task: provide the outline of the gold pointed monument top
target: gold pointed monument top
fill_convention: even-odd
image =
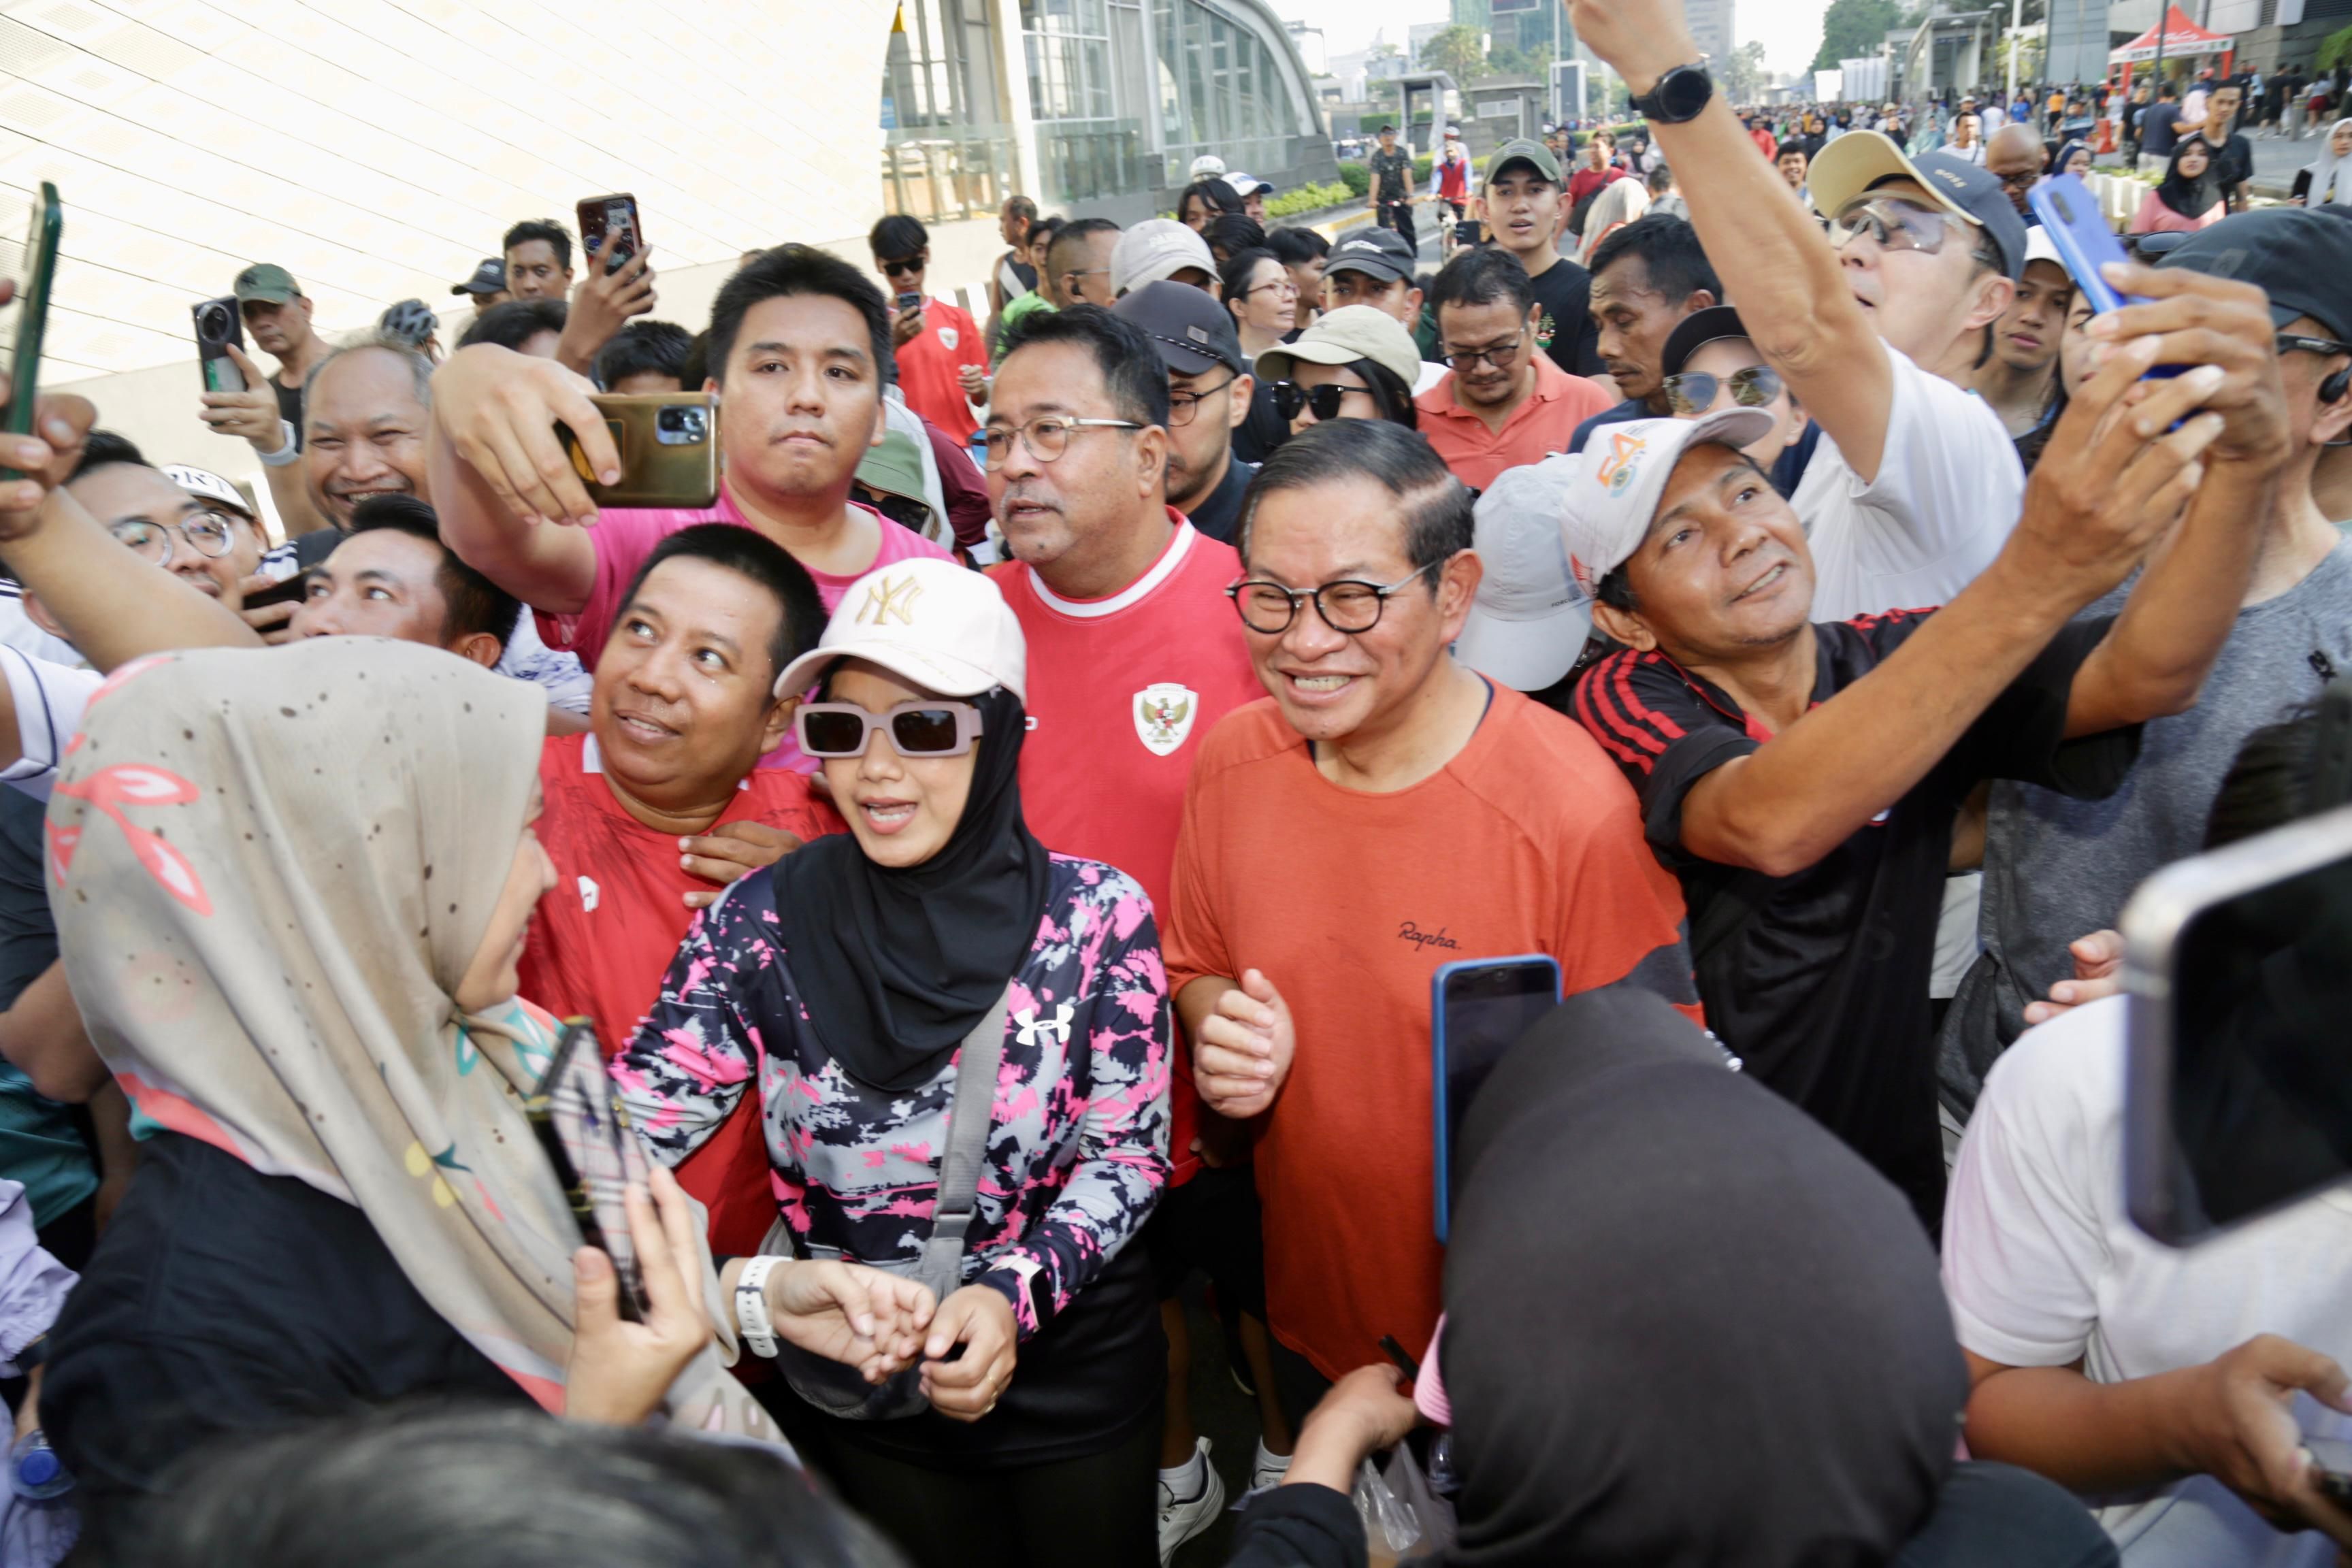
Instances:
[[[899,4],[894,11],[894,20],[891,31],[895,34],[904,34],[906,30],[903,14],[903,4]]]

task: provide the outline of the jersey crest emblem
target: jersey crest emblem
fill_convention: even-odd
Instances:
[[[951,352],[957,348],[960,339],[960,330],[953,327],[942,326],[936,329],[936,332],[943,348]]]
[[[1134,696],[1133,715],[1139,738],[1155,756],[1167,756],[1181,746],[1191,732],[1198,708],[1198,694],[1180,683],[1154,683]]]

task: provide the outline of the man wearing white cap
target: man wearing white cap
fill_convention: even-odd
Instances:
[[[1812,554],[1797,512],[1740,449],[1771,428],[1765,410],[1734,407],[1692,421],[1631,422],[1601,432],[1567,494],[1562,530],[1598,626],[1627,647],[1595,665],[1577,688],[1576,712],[1641,792],[1649,841],[1683,879],[1708,1025],[1764,1081],[1804,1108],[1903,1187],[1931,1230],[1939,1218],[1944,1184],[1927,984],[1953,826],[1962,801],[1984,777],[2019,778],[2081,796],[2112,792],[2137,754],[2138,723],[2193,704],[2252,569],[2257,533],[2241,523],[2268,489],[2285,453],[2284,401],[2266,308],[2248,287],[2134,268],[2128,287],[2161,297],[2124,314],[2126,331],[2158,330],[2196,370],[2157,383],[2128,416],[2099,428],[2157,356],[2158,342],[2133,337],[2070,404],[2028,492],[2023,519],[1992,564],[1947,608],[1817,623]],[[2189,510],[2168,550],[2143,573],[2119,616],[2069,621],[2129,574],[2186,504]]]
[[[1478,498],[1475,506],[1474,549],[1485,569],[1471,610],[1453,651],[1463,664],[1561,712],[1568,711],[1571,690],[1569,679],[1590,637],[1591,603],[1570,572],[1559,527],[1568,492],[1581,468],[1580,458],[1564,455],[1505,470]]]
[[[1110,284],[1114,299],[1155,281],[1175,280],[1218,295],[1216,262],[1200,233],[1171,219],[1149,219],[1122,231],[1112,251]]]
[[[1676,0],[1577,0],[1572,16],[1578,37],[1620,71],[1679,181],[1693,223],[1765,358],[1817,420],[1825,436],[1793,502],[1807,525],[1816,569],[1814,616],[1828,620],[1948,601],[1990,562],[2018,515],[2023,473],[1998,417],[1964,389],[2024,262],[2024,226],[1999,181],[1974,163],[1934,152],[1910,159],[1885,134],[1857,132],[1825,146],[1809,169],[1810,192],[1831,228],[1792,199],[1771,164],[1746,154],[1752,144],[1706,69]]]
[[[2038,226],[2028,229],[2026,264],[2012,300],[1992,328],[1992,353],[1976,374],[1975,389],[2014,438],[2032,433],[2046,415],[2058,373],[2059,352],[2074,296],[2074,285],[2044,229]]]

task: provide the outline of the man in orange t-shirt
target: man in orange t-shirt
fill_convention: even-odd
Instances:
[[[1698,1017],[1678,886],[1645,846],[1637,801],[1597,745],[1571,721],[1476,675],[1450,656],[1480,583],[1469,497],[1412,433],[1384,421],[1334,421],[1295,437],[1261,468],[1242,546],[1244,578],[1236,600],[1269,699],[1236,710],[1207,737],[1190,783],[1164,942],[1171,989],[1192,1047],[1201,1099],[1223,1114],[1260,1123],[1255,1163],[1264,1207],[1269,1321],[1278,1342],[1313,1366],[1287,1363],[1290,1398],[1305,1404],[1318,1382],[1379,1360],[1383,1334],[1416,1349],[1429,1342],[1439,1313],[1442,1251],[1434,1237],[1430,981],[1444,963],[1542,952],[1559,960],[1567,994],[1623,983],[1654,990]]]
[[[1538,345],[1539,309],[1531,280],[1517,258],[1495,247],[1462,251],[1440,271],[1429,292],[1444,356],[1454,374],[1415,398],[1421,433],[1459,480],[1483,490],[1504,470],[1568,450],[1577,426],[1618,401],[1590,380],[1563,372]]]
[[[965,447],[980,426],[976,405],[985,403],[989,353],[983,335],[969,312],[955,305],[929,296],[923,291],[929,257],[927,228],[912,216],[895,215],[879,219],[869,233],[869,245],[894,305],[893,348],[899,386],[908,406]]]

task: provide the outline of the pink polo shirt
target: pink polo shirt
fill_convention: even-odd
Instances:
[[[541,635],[548,647],[575,653],[586,668],[594,670],[627,591],[655,547],[666,537],[691,526],[713,521],[751,527],[723,485],[716,506],[704,509],[605,509],[588,534],[595,548],[595,580],[581,610],[566,616],[533,611]],[[879,567],[918,557],[953,559],[948,551],[859,502],[848,503],[874,519],[881,532],[876,558],[856,573],[840,574],[808,569],[828,616],[856,579]],[[762,758],[762,766],[790,766],[803,772],[814,771],[789,734],[778,749]]]
[[[1483,491],[1506,468],[1538,462],[1547,456],[1567,450],[1575,429],[1584,420],[1609,408],[1617,402],[1591,381],[1559,369],[1546,353],[1534,355],[1537,380],[1534,393],[1513,410],[1498,431],[1490,431],[1482,418],[1454,402],[1455,378],[1451,376],[1415,398],[1421,433],[1462,483]]]

